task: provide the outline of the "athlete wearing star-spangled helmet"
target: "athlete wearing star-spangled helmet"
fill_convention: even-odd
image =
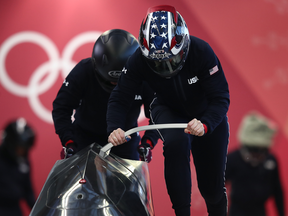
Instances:
[[[158,6],[150,8],[146,17],[143,21],[141,25],[139,39],[141,51],[146,58],[146,60],[149,66],[154,72],[163,77],[170,77],[176,75],[182,68],[185,62],[188,53],[190,40],[189,39],[189,32],[186,24],[184,20],[180,14],[176,11],[174,7],[166,6]]]
[[[198,188],[206,203],[209,216],[227,216],[227,200],[224,183],[224,176],[229,134],[229,129],[227,117],[230,101],[228,84],[219,60],[213,50],[208,43],[197,37],[190,35],[186,24],[182,16],[173,6],[165,5],[159,5],[148,9],[147,14],[142,22],[138,39],[140,46],[125,64],[125,71],[119,79],[117,87],[112,91],[108,104],[107,121],[109,135],[108,140],[115,146],[123,144],[125,119],[129,105],[133,98],[133,92],[142,81],[146,81],[157,94],[150,107],[151,117],[154,124],[177,123],[188,123],[186,129],[163,129],[158,131],[163,142],[164,168],[165,179],[172,206],[177,216],[191,216],[191,185],[190,154],[192,153],[195,169],[197,174]]]

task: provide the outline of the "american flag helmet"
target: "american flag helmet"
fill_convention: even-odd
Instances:
[[[186,58],[188,54],[190,41],[188,28],[182,16],[176,10],[173,6],[165,5],[160,5],[149,8],[146,16],[142,22],[138,39],[142,53],[144,56],[149,66],[154,72],[163,77],[169,78],[177,74],[182,68],[185,62]]]

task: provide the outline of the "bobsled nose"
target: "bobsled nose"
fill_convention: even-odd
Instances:
[[[152,201],[149,172],[147,163],[138,161],[123,159],[112,154],[110,154],[104,158],[99,155],[101,147],[97,144],[92,144],[68,159],[60,160],[56,162],[51,171],[29,216],[52,215],[59,216],[68,215],[77,216],[82,215],[117,216],[132,215],[147,216],[154,215],[154,211]]]

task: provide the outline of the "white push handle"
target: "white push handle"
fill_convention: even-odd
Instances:
[[[174,124],[170,123],[172,124],[159,124],[143,126],[133,128],[125,132],[125,136],[131,135],[132,134],[136,132],[149,130],[162,129],[170,129],[181,128],[185,129],[187,126],[187,124],[183,123],[176,123],[178,124],[172,123]],[[109,143],[100,149],[99,155],[104,158],[108,156],[113,145],[112,143]]]

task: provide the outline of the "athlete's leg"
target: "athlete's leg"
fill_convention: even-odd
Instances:
[[[177,216],[190,216],[191,190],[191,175],[190,166],[191,136],[184,133],[184,129],[164,129],[160,131],[160,136],[162,136],[163,142],[164,168],[164,172],[167,189],[173,207]],[[167,107],[163,106],[157,106],[152,112],[153,119],[154,123],[158,124],[171,123],[184,123],[188,121],[180,117],[171,112]]]
[[[227,148],[228,147],[229,131],[227,120],[226,117],[219,126],[214,130],[212,134],[201,137],[195,137],[192,146],[192,150],[193,158],[197,175],[198,186],[201,193],[206,203],[209,216],[226,216],[227,212],[227,203],[226,190],[224,184],[225,171]]]

